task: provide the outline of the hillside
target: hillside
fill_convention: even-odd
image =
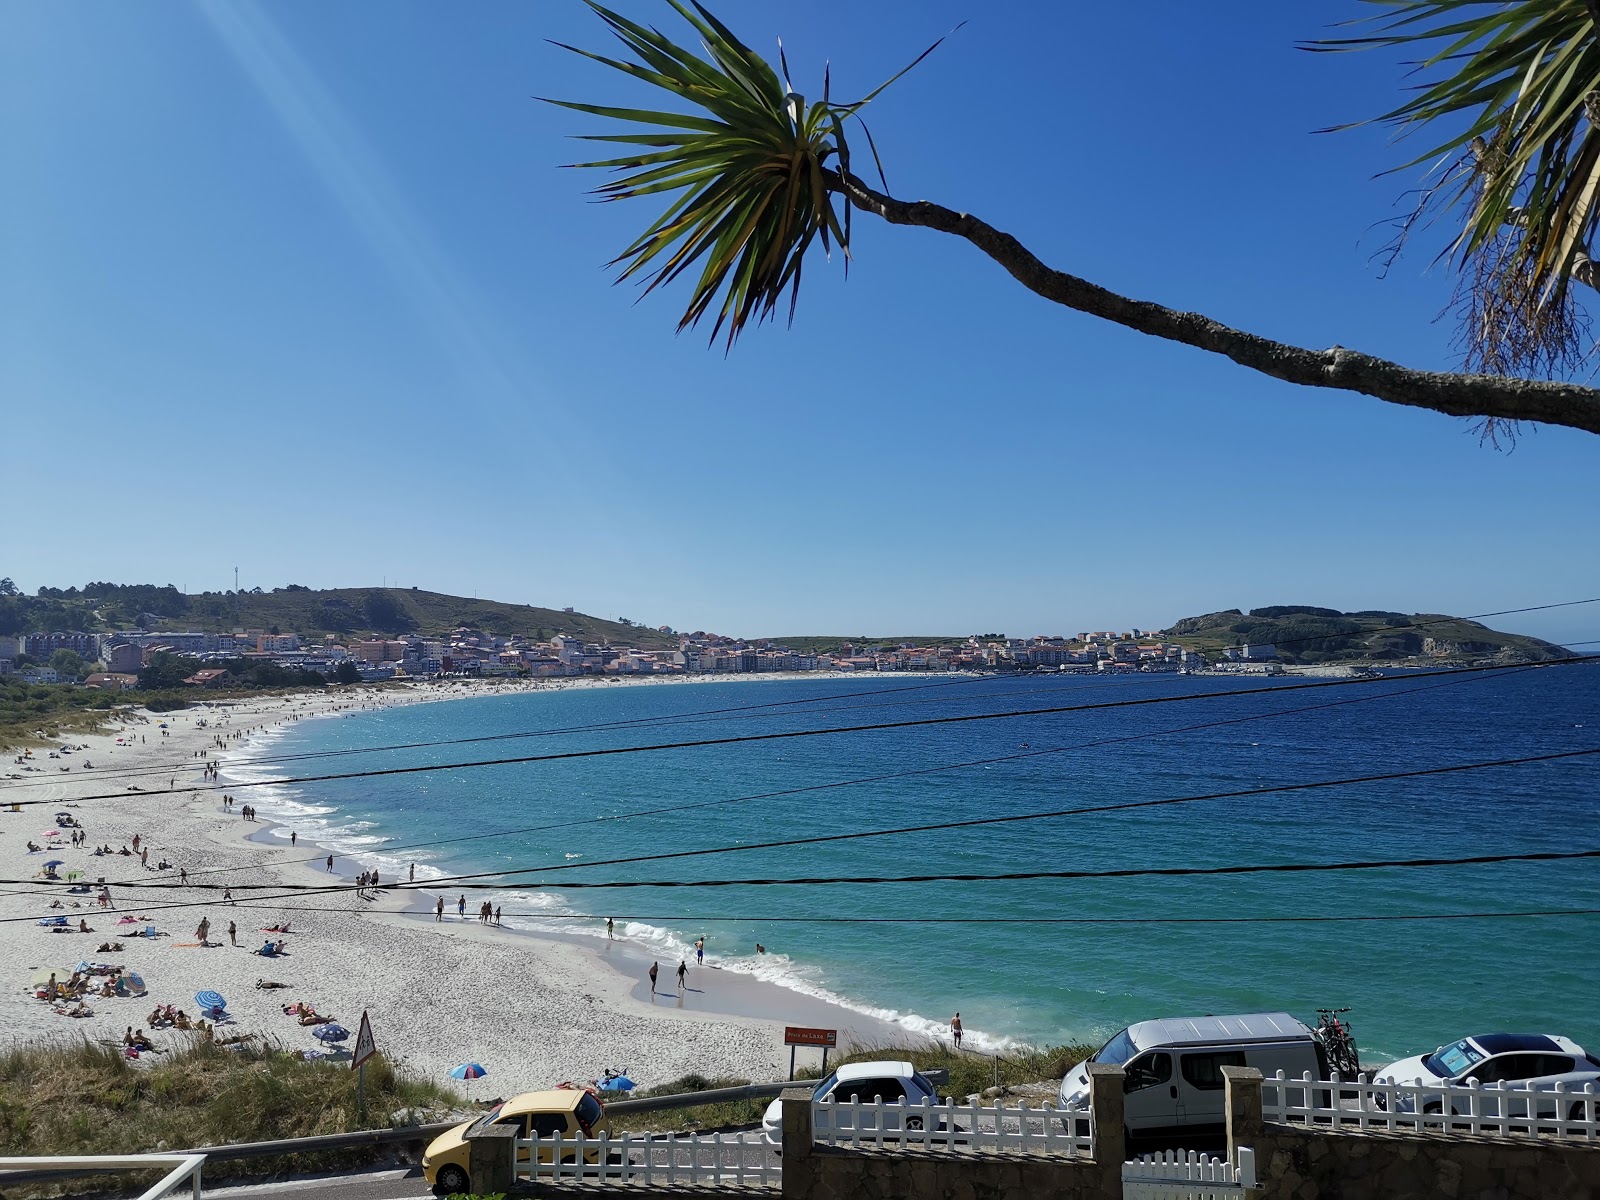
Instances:
[[[464,626],[498,634],[545,638],[561,632],[588,641],[676,649],[677,637],[639,626],[554,609],[453,596],[410,588],[311,589],[293,586],[266,592],[184,594],[169,586],[91,584],[82,589],[44,589],[44,596],[0,595],[0,634],[77,628],[97,632],[133,628],[143,615],[145,627],[154,630],[230,631],[236,628],[291,631],[312,637],[330,633],[341,637],[414,633],[436,636]]]
[[[1359,661],[1397,661],[1419,656],[1435,662],[1497,658],[1537,661],[1566,656],[1567,650],[1537,638],[1495,631],[1475,621],[1435,614],[1407,614],[1376,610],[1344,613],[1334,609],[1296,605],[1262,607],[1245,612],[1235,609],[1181,619],[1163,633],[1169,640],[1192,649],[1209,652],[1244,643],[1272,643],[1285,661],[1303,663]]]

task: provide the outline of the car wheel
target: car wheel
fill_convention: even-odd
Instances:
[[[436,1189],[443,1194],[448,1195],[470,1192],[470,1180],[466,1171],[459,1166],[449,1165],[440,1169],[436,1177]]]
[[[1585,1119],[1584,1101],[1578,1101],[1573,1103],[1568,1116],[1568,1121],[1580,1121]]]
[[[916,1131],[920,1131],[924,1129],[924,1121],[922,1117],[913,1116],[906,1119],[905,1126],[907,1130]]]

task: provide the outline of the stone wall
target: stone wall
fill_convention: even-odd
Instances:
[[[1121,1195],[1121,1171],[1124,1159],[1122,1069],[1091,1064],[1091,1095],[1096,1133],[1094,1158],[1065,1158],[1023,1154],[975,1154],[934,1150],[851,1149],[813,1144],[810,1091],[797,1089],[783,1095],[783,1159],[782,1188],[784,1200],[977,1200],[1113,1200]]]
[[[1433,1135],[1409,1132],[1321,1130],[1262,1122],[1261,1072],[1246,1068],[1223,1067],[1227,1090],[1229,1149],[1232,1158],[1240,1145],[1254,1148],[1260,1200],[1593,1200],[1600,1195],[1600,1145],[1568,1139]]]

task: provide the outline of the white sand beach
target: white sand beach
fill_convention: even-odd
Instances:
[[[220,991],[231,1019],[218,1035],[250,1034],[309,1051],[323,1045],[282,1008],[303,1000],[353,1031],[366,1009],[380,1049],[394,1064],[439,1080],[460,1062],[477,1061],[490,1073],[473,1094],[503,1095],[625,1067],[645,1087],[693,1072],[758,1079],[781,1078],[789,1064],[781,1033],[784,1023],[837,1027],[843,1039],[869,1043],[906,1040],[905,1029],[735,972],[692,966],[684,995],[671,979],[677,964],[661,963],[661,995],[652,1000],[646,980],[649,947],[585,938],[536,936],[479,925],[470,898],[467,918],[433,921],[432,894],[391,890],[360,898],[348,877],[362,865],[341,857],[329,875],[320,849],[301,838],[295,847],[237,815],[251,791],[239,788],[232,811],[224,811],[220,791],[185,791],[206,785],[200,753],[224,737],[228,752],[281,723],[357,708],[440,700],[480,693],[480,688],[440,684],[253,699],[165,714],[135,713],[105,733],[66,735],[61,744],[85,747],[55,759],[36,747],[25,771],[8,752],[0,781],[0,860],[11,883],[0,886],[0,1023],[14,1040],[86,1037],[118,1042],[127,1026],[147,1029],[153,1007],[170,1003],[196,1016],[195,992]],[[80,961],[118,964],[141,975],[149,990],[145,998],[90,998],[91,1017],[71,1018],[33,995],[28,983],[36,970],[57,969],[64,979]],[[51,860],[109,884],[114,910],[101,910],[96,892],[69,894],[67,883],[29,882]],[[252,952],[283,922],[290,923],[287,954],[270,960]],[[71,848],[68,829],[47,842],[58,810],[81,822],[87,844]],[[333,887],[321,894],[252,893],[247,886],[289,883]],[[94,846],[129,847],[136,833],[149,856],[95,856]],[[38,921],[66,916],[71,932],[53,932]],[[152,939],[121,936],[148,923],[160,932]],[[195,934],[202,916],[211,922],[206,946]],[[234,905],[222,900],[223,885],[240,888]],[[96,952],[107,941],[123,943],[120,952]],[[258,988],[258,979],[283,983],[280,989]],[[157,1047],[179,1035],[157,1031]],[[81,918],[94,932],[75,931]]]

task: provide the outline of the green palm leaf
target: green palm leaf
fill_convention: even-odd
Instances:
[[[1466,320],[1464,335],[1469,366],[1499,373],[1540,370],[1553,374],[1573,364],[1582,328],[1568,284],[1575,278],[1593,281],[1588,249],[1600,220],[1600,51],[1594,4],[1578,0],[1367,0],[1381,8],[1375,35],[1323,41],[1310,49],[1399,48],[1418,55],[1419,84],[1405,102],[1380,118],[1406,132],[1449,130],[1449,134],[1404,165],[1434,164],[1435,177],[1403,235],[1423,216],[1443,211],[1456,214],[1460,226],[1447,253],[1463,277],[1458,297]]]
[[[604,201],[622,200],[678,192],[666,210],[609,264],[621,267],[619,279],[641,281],[646,295],[698,266],[699,274],[678,325],[680,331],[712,316],[712,341],[725,330],[729,349],[749,324],[770,318],[787,292],[792,322],[806,253],[819,239],[826,253],[836,244],[849,263],[851,210],[836,194],[839,175],[851,169],[844,123],[905,71],[857,102],[834,104],[826,74],[822,100],[809,105],[790,88],[780,45],[781,75],[696,0],[666,0],[700,38],[704,54],[692,53],[657,30],[629,20],[593,0],[585,0],[633,57],[615,58],[559,43],[562,48],[661,89],[694,111],[682,112],[548,101],[572,110],[644,128],[640,131],[579,135],[581,139],[640,149],[570,166],[606,170],[616,176],[592,190]],[[936,48],[938,41],[904,69],[908,71]]]

